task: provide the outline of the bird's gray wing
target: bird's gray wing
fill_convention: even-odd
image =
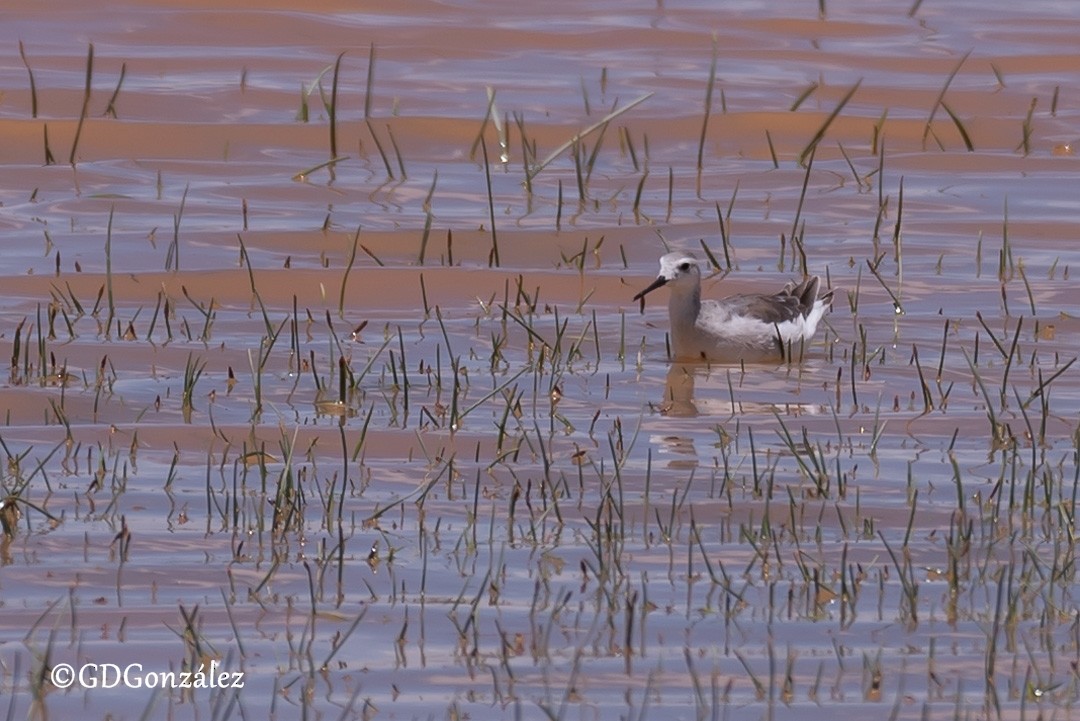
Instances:
[[[775,324],[791,321],[804,314],[804,309],[798,297],[787,293],[780,293],[773,295],[742,295],[730,296],[717,302],[725,311],[733,316],[740,316],[759,320],[768,324]]]
[[[719,305],[732,314],[756,319],[769,324],[775,324],[794,320],[800,316],[807,316],[813,309],[819,297],[820,279],[816,276],[812,276],[797,284],[789,282],[777,294],[767,295],[751,294],[731,296],[718,301]],[[822,299],[831,300],[831,292],[822,297]]]

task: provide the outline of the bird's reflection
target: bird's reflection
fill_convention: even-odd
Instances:
[[[663,414],[675,417],[695,417],[700,414],[694,401],[695,381],[695,373],[703,371],[708,372],[708,367],[703,365],[682,363],[673,363],[670,367],[666,376],[664,400],[660,408]]]
[[[754,378],[755,394],[763,400],[749,400],[745,398],[746,368],[740,365],[705,363],[672,363],[667,372],[663,397],[658,410],[667,417],[690,418],[701,416],[721,417],[747,414],[816,415],[825,412],[825,407],[815,403],[791,400],[791,378],[782,366],[779,374],[763,368]],[[699,383],[702,387],[700,396],[696,391]],[[772,401],[766,400],[770,395],[777,399]],[[781,401],[777,395],[786,396]]]

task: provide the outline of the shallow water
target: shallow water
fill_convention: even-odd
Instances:
[[[1079,398],[1076,266],[1076,18],[1070,3],[855,3],[734,3],[587,3],[403,2],[381,9],[325,1],[300,12],[284,4],[153,1],[103,11],[78,3],[9,3],[0,32],[2,352],[12,361],[2,400],[3,493],[21,517],[0,543],[0,693],[13,717],[296,717],[798,718],[827,712],[843,718],[1075,718],[1080,609],[1074,552]],[[728,273],[705,283],[709,295],[774,288],[804,271],[824,275],[836,292],[833,312],[798,364],[698,367],[667,364],[662,290],[641,315],[630,298],[653,278],[666,246],[707,253]],[[243,674],[244,688],[59,687],[45,679],[61,664],[142,664],[144,674],[211,668]],[[337,54],[336,154],[332,155],[329,110]],[[90,42],[92,94],[79,132]],[[350,387],[339,403],[340,358]],[[704,111],[715,47],[715,83]]]

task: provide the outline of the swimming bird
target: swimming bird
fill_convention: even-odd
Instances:
[[[811,339],[832,300],[832,291],[820,293],[820,278],[812,276],[797,284],[790,282],[775,294],[734,295],[718,300],[701,300],[701,272],[697,258],[690,252],[672,252],[660,257],[660,273],[654,282],[635,296],[644,305],[644,295],[662,286],[670,288],[669,308],[671,351],[673,358],[680,361],[757,362],[783,360],[799,352],[803,342]]]

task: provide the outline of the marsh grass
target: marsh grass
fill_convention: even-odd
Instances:
[[[376,61],[376,46],[372,42],[369,47],[368,64],[365,85],[364,108],[364,119],[370,118],[372,114],[372,108],[374,100],[374,85]]]
[[[18,46],[20,58],[27,72],[31,98],[31,118],[37,118],[38,114],[38,101],[37,88],[33,71],[27,58],[23,42],[20,38],[18,42]]]
[[[766,128],[765,133],[770,156],[774,169],[778,169],[780,167],[776,152],[770,132]]]
[[[105,274],[106,276],[105,287],[107,294],[107,299],[108,315],[105,321],[104,325],[106,337],[110,334],[113,320],[116,316],[115,298],[113,288],[112,261],[112,231],[114,215],[114,208],[110,208],[108,219],[104,249],[105,261]]]
[[[718,39],[714,33],[712,40],[712,53],[704,103],[704,110],[701,130],[699,138],[697,154],[697,192],[699,199],[701,195],[701,176],[704,170],[704,151],[710,117],[712,110],[712,100],[713,92],[716,81],[716,71],[718,59]],[[770,139],[770,150],[772,149]]]
[[[809,154],[804,158],[799,158],[805,165],[805,171],[802,186],[798,198],[798,202],[792,225],[790,236],[793,242],[799,237],[799,223],[803,208],[816,152],[816,143],[810,149]],[[783,262],[781,257],[780,265],[782,270]]]
[[[329,102],[326,108],[329,120],[329,131],[330,159],[331,161],[338,157],[337,122],[338,97],[339,79],[341,64],[345,54],[344,50],[337,56],[333,65],[331,80],[331,93]]]
[[[365,119],[365,124],[374,143],[382,161],[388,180],[395,180],[395,176],[390,161],[381,141],[375,131],[370,119]]]
[[[648,93],[633,100],[621,108],[612,111],[599,120],[573,136],[553,151],[538,164],[531,167],[527,175],[528,180],[533,179],[549,165],[566,151],[579,145],[583,139],[598,130],[605,127],[613,120],[631,110],[652,97],[655,93]]]
[[[345,299],[349,276],[353,268],[356,258],[357,249],[360,245],[359,241],[362,228],[358,227],[353,237],[345,267],[342,277],[338,301],[338,314],[339,318],[344,318],[345,306]],[[423,265],[423,247],[421,250],[420,264]],[[248,264],[249,274],[251,273],[250,261]],[[252,289],[254,293],[254,283],[252,280]]]
[[[974,152],[975,148],[969,133],[961,119],[957,115],[943,99],[941,105],[955,125],[968,152]]]
[[[438,172],[436,170],[433,176],[432,183],[425,198],[424,203],[425,220],[419,248],[417,263],[422,266],[425,262],[426,252],[434,219],[434,214],[432,208],[432,199],[435,193],[436,187],[438,180]],[[451,231],[448,229],[447,250],[447,263],[452,266],[453,265],[452,254],[452,238]],[[425,301],[425,316],[427,313],[427,305]]]
[[[206,366],[206,362],[195,358],[190,353],[184,368],[182,395],[182,409],[184,410],[187,421],[190,422],[190,414],[194,407],[194,399],[195,385],[201,377]]]
[[[487,102],[485,112],[476,136],[470,147],[469,154],[469,160],[475,160],[485,133],[489,123],[498,125],[498,112],[496,106],[496,90],[488,85],[487,90]],[[518,126],[521,131],[521,136],[525,143],[524,120],[523,116],[518,116]],[[526,167],[526,182],[528,183],[531,179],[528,175]],[[502,140],[502,134],[497,126],[497,130]]]
[[[172,270],[176,271],[180,271],[180,228],[190,188],[190,186],[186,184],[181,198],[179,207],[177,211],[173,216],[173,232],[172,239],[167,249],[164,267],[166,271]]]
[[[103,112],[103,116],[115,119],[119,117],[116,109],[116,105],[124,80],[126,76],[127,68],[126,62],[122,62],[116,86],[106,105],[106,109]]]
[[[68,160],[70,165],[75,166],[78,146],[81,137],[84,124],[89,111],[89,107],[91,96],[93,72],[94,46],[90,43],[88,48],[84,81],[84,89],[82,103]],[[46,149],[48,145],[46,141]]]
[[[820,85],[816,82],[812,82],[793,102],[789,108],[789,111],[794,112],[819,89]]]
[[[947,112],[953,120],[964,139],[969,151],[973,149],[963,125],[957,121],[953,113],[944,107],[944,99],[949,87],[973,50],[969,49],[961,57],[947,76],[945,81],[929,112],[927,119],[924,125],[922,140],[924,151],[926,146],[926,140],[933,132],[932,124],[939,109],[945,108]]]
[[[494,196],[491,179],[490,166],[487,149],[486,141],[481,137],[481,145],[487,193],[491,241],[491,249],[488,258],[488,267],[500,267],[500,262],[498,240],[496,228],[494,204]]]
[[[387,123],[386,129],[391,145],[394,151],[398,169],[400,174],[400,180],[404,182],[404,181],[408,180],[408,176],[400,149],[394,136],[391,125]]]
[[[799,164],[802,165],[806,164],[807,160],[815,151],[818,145],[824,138],[829,128],[852,98],[861,85],[862,79],[860,78],[845,94],[826,118],[799,155]]]
[[[298,172],[291,177],[295,181],[303,181],[316,172],[323,169],[328,169],[332,171],[337,164],[350,159],[350,156],[339,156],[312,166]]]
[[[1037,106],[1038,98],[1032,97],[1028,110],[1022,125],[1022,137],[1020,142],[1015,149],[1022,152],[1023,156],[1029,156],[1031,149],[1031,140],[1033,133],[1033,118],[1035,110]]]

